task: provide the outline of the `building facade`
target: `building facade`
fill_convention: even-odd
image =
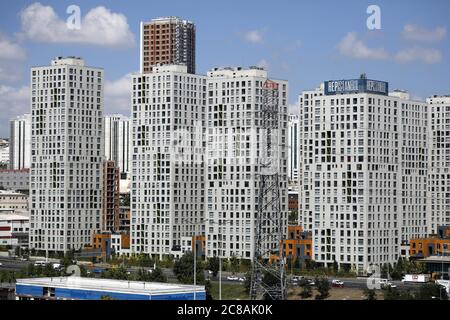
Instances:
[[[299,138],[298,140],[299,134],[299,116],[290,114],[289,116],[288,129],[288,150],[289,154],[288,163],[288,175],[289,183],[297,185],[299,176],[298,177],[299,167]]]
[[[206,246],[206,256],[211,257],[215,256],[227,258],[234,257],[245,259],[253,259],[256,226],[258,207],[259,187],[263,140],[262,117],[263,90],[266,83],[270,81],[278,87],[279,129],[274,131],[278,144],[278,153],[274,165],[279,174],[282,228],[287,229],[288,209],[287,164],[288,160],[287,147],[287,98],[288,86],[287,81],[269,80],[266,71],[261,68],[255,67],[245,69],[239,68],[217,68],[208,72],[207,144],[206,154],[205,185],[207,199],[205,216]],[[263,243],[264,250],[280,246],[278,242],[269,240]],[[267,223],[265,232],[270,233],[272,226]]]
[[[31,153],[31,114],[25,114],[14,119],[10,120],[10,157],[9,168],[14,170],[30,169]]]
[[[0,170],[0,189],[2,188],[6,190],[14,190],[29,193],[29,189],[30,171],[29,169],[23,169],[19,170]]]
[[[131,179],[131,252],[140,252],[155,255],[168,255],[173,248],[180,246],[182,237],[204,233],[203,221],[204,207],[204,181],[203,136],[206,106],[206,77],[187,73],[187,66],[172,65],[156,67],[151,74],[138,74],[133,76],[132,107],[132,156]]]
[[[114,161],[120,170],[121,179],[128,179],[130,168],[130,135],[129,118],[121,115],[108,115],[104,117],[104,126],[105,156],[107,160]]]
[[[28,246],[29,220],[29,216],[13,214],[0,214],[0,245],[5,246],[18,246],[16,245],[24,246]]]
[[[426,195],[427,177],[425,164],[427,157],[427,106],[424,102],[411,101],[408,96],[399,92],[389,95],[388,83],[361,78],[351,80],[327,81],[316,90],[303,92],[300,98],[300,157],[301,165],[299,221],[307,231],[312,231],[314,260],[320,264],[329,265],[336,261],[339,265],[352,268],[360,273],[366,273],[370,265],[378,265],[397,262],[400,253],[400,246],[411,238],[423,236],[427,233],[426,218]]]
[[[428,183],[428,217],[429,233],[436,233],[439,225],[450,225],[450,96],[435,96],[429,98],[427,101],[429,105],[429,131],[428,129],[429,140]]]
[[[92,234],[99,232],[101,227],[102,179],[102,165],[104,150],[102,119],[103,115],[103,87],[104,83],[103,70],[86,66],[83,59],[74,57],[64,58],[59,57],[51,61],[51,66],[35,67],[31,69],[31,101],[32,123],[30,198],[31,196],[30,221],[30,249],[65,252],[72,249],[77,250],[90,243]]]
[[[141,54],[140,73],[150,73],[155,66],[167,65],[174,64],[187,66],[187,72],[191,74],[195,74],[196,68],[195,52],[196,36],[196,31],[195,26],[192,22],[175,17],[165,17],[154,19],[150,22],[141,22]]]
[[[103,181],[102,204],[102,231],[107,231],[114,232],[119,230],[119,218],[120,196],[119,191],[120,173],[120,169],[116,167],[115,162],[113,161],[105,161],[103,164]]]
[[[29,195],[21,193],[11,190],[0,190],[0,211],[7,211],[14,212],[18,214],[29,215]]]

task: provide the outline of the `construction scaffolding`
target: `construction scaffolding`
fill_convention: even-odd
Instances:
[[[280,146],[279,141],[280,122],[279,111],[279,84],[268,79],[263,85],[262,92],[263,100],[261,106],[261,127],[262,131],[259,190],[254,251],[252,267],[250,294],[252,300],[268,299],[277,300],[285,300],[287,296],[284,251],[282,247],[282,242],[284,235],[283,216],[281,210],[281,206],[279,172],[280,164],[279,150]],[[271,262],[270,256],[278,257]]]

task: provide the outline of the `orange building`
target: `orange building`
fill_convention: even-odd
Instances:
[[[427,238],[418,238],[410,240],[410,258],[425,258],[434,255],[450,255],[450,226],[439,226],[438,229],[438,234],[432,235]]]
[[[196,251],[197,256],[203,256],[206,254],[205,249],[205,245],[206,237],[203,235],[197,235],[193,237],[192,238],[192,252],[194,252],[194,245],[196,245]]]
[[[282,241],[282,246],[284,250],[284,256],[292,261],[299,261],[302,265],[307,260],[311,259],[312,255],[312,237],[310,232],[305,232],[301,226],[288,226],[288,231],[287,238]],[[273,255],[269,257],[269,261],[273,261],[278,260],[278,256]]]

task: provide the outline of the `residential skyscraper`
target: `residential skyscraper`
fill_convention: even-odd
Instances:
[[[206,77],[187,73],[187,66],[172,65],[168,66],[155,67],[152,73],[132,75],[132,122],[131,211],[131,251],[162,256],[181,249],[181,238],[205,233],[203,227],[205,190],[204,181],[204,148],[203,137],[206,107]]]
[[[31,154],[31,114],[25,114],[14,119],[10,120],[10,145],[9,168],[12,170],[19,170],[26,169],[30,168]]]
[[[102,69],[86,66],[83,59],[74,57],[63,58],[59,57],[51,61],[51,66],[35,67],[31,68],[31,113],[32,119],[31,140],[31,164],[30,195],[31,199],[30,220],[30,249],[65,252],[72,249],[79,249],[91,242],[92,235],[99,232],[101,228],[102,178],[102,164],[104,152],[103,129],[103,97],[104,73]]]
[[[428,202],[429,234],[437,233],[439,226],[450,225],[450,130],[450,96],[434,96],[427,99],[429,106],[429,129],[428,131],[429,139],[428,186]]]
[[[248,69],[236,68],[217,68],[208,72],[208,89],[206,171],[206,195],[207,199],[205,216],[206,244],[206,253],[208,257],[217,256],[227,258],[234,256],[238,258],[253,259],[260,179],[263,138],[262,125],[262,115],[263,89],[268,80],[267,72],[261,68],[252,67]],[[287,164],[288,160],[287,147],[287,103],[288,85],[287,81],[273,80],[278,86],[279,112],[279,131],[272,134],[278,138],[278,162],[273,165],[278,168],[280,188],[281,212],[286,235],[288,218],[287,214],[288,210]],[[264,249],[276,247],[280,244],[266,242],[262,245]],[[271,224],[268,220],[263,232],[271,232]]]
[[[298,180],[299,176],[298,174],[299,168],[299,147],[298,145],[299,141],[298,136],[299,138],[299,116],[297,115],[290,114],[288,124],[288,150],[289,154],[288,161],[288,176],[289,182],[294,184],[298,184]]]
[[[355,269],[360,273],[366,273],[371,264],[397,263],[400,253],[400,246],[411,238],[425,236],[427,232],[426,223],[426,196],[427,176],[426,171],[427,151],[427,103],[410,100],[408,95],[397,91],[390,95],[387,82],[369,80],[364,76],[359,79],[328,81],[316,90],[303,92],[300,98],[300,198],[299,221],[307,231],[312,231],[313,241],[313,260],[323,265],[331,265],[335,261],[342,267]]]
[[[175,17],[164,17],[155,19],[150,22],[141,22],[141,37],[140,42],[141,46],[140,50],[141,54],[140,59],[140,73],[148,73],[152,71],[154,66],[172,64],[183,65],[187,66],[187,72],[191,74],[195,74],[196,68],[196,62],[195,58],[196,52],[196,31],[194,23]]]
[[[115,162],[116,166],[120,169],[121,179],[129,178],[130,168],[130,127],[129,118],[122,115],[108,115],[104,117],[104,137],[105,145],[104,150],[106,159]]]

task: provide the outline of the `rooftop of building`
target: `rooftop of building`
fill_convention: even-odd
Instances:
[[[197,286],[165,283],[149,282],[144,282],[120,280],[74,277],[56,277],[52,278],[17,279],[17,285],[28,285],[49,287],[85,290],[98,290],[110,292],[115,292],[135,294],[146,294],[155,295],[160,294],[181,293],[201,292],[205,290],[205,286]]]
[[[27,196],[26,194],[18,192],[14,190],[0,190],[0,196]]]
[[[161,23],[165,23],[171,21],[177,21],[185,23],[193,24],[193,22],[176,16],[168,16],[164,17],[159,17],[155,18],[148,22],[143,22],[144,24]]]
[[[28,216],[15,214],[2,214],[0,211],[0,221],[20,220],[29,220],[30,218]]]
[[[66,66],[83,67],[101,70],[103,70],[103,68],[99,67],[95,67],[87,66],[83,58],[74,56],[69,56],[65,57],[59,56],[51,60],[51,61],[50,65],[39,66],[35,66],[31,69],[36,68],[45,68],[59,66]]]
[[[416,260],[419,262],[436,263],[450,263],[450,255],[442,255],[436,256],[438,255],[432,255],[434,256],[429,256],[425,258],[420,259]]]

